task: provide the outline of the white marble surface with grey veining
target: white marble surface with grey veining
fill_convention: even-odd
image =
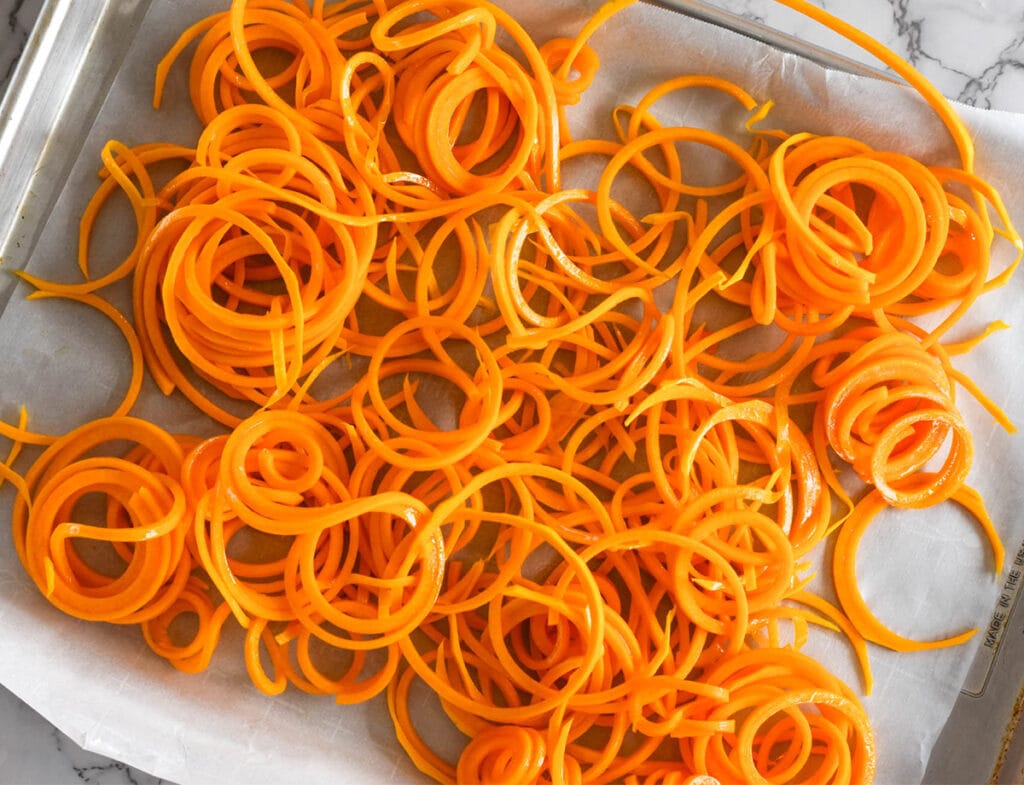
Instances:
[[[949,97],[984,108],[1024,112],[1024,4],[1019,0],[818,0],[820,5],[866,31],[907,58]],[[95,785],[152,785],[162,780],[80,748],[11,693],[0,687],[0,785],[87,783]],[[721,6],[862,61],[871,62],[857,48],[770,0],[714,0]],[[0,94],[6,88],[43,4],[43,0],[0,0]]]
[[[817,0],[818,5],[868,33],[907,59],[948,97],[979,107],[1024,113],[1024,4],[1017,0]],[[851,43],[777,3],[766,0],[713,0],[718,6],[757,20],[865,63],[877,64]]]

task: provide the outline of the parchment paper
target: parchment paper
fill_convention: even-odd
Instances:
[[[274,700],[257,693],[244,673],[238,634],[227,634],[209,671],[199,676],[181,675],[147,650],[137,630],[78,622],[51,608],[24,576],[9,543],[9,489],[3,499],[0,532],[0,681],[83,746],[176,782],[258,783],[262,782],[409,783],[425,781],[397,745],[382,701],[348,708],[292,690]],[[879,784],[921,783],[930,754],[965,681],[1007,577],[993,574],[991,557],[973,525],[953,504],[924,512],[880,516],[861,546],[858,573],[864,594],[879,616],[909,636],[939,636],[977,625],[983,629],[968,646],[914,655],[871,649],[877,687],[866,701],[879,740]],[[577,136],[609,133],[608,116],[613,105],[634,102],[656,82],[681,73],[709,72],[739,81],[754,95],[778,103],[768,123],[785,129],[843,133],[935,163],[955,161],[948,134],[914,93],[893,85],[833,72],[658,8],[638,4],[616,17],[591,40],[603,63],[597,82],[571,114]],[[28,403],[35,428],[58,432],[110,411],[126,385],[130,366],[122,340],[101,315],[63,302],[25,302],[21,286],[0,315],[0,415],[12,421],[20,404]],[[100,146],[111,136],[131,144],[157,140],[189,142],[198,128],[184,104],[184,62],[178,69],[160,114],[148,110],[154,64],[186,24],[224,5],[213,0],[179,0],[152,4],[94,127],[84,129],[81,156],[27,266],[36,274],[72,280],[77,217],[94,186]],[[1024,422],[1021,328],[1024,323],[1024,281],[1018,275],[1006,289],[983,297],[957,334],[967,336],[997,317],[1015,326],[992,336],[956,365],[975,378],[1016,423]],[[982,492],[1013,557],[1024,534],[1023,438],[1006,435],[965,393],[959,400],[976,438],[977,457],[970,481]],[[1000,189],[1018,225],[1024,227],[1024,190],[1018,172],[1024,157],[1024,117],[960,107],[977,141],[979,171]],[[502,0],[540,38],[574,33],[598,6],[597,2]],[[208,431],[210,426],[179,399],[164,399],[149,387],[137,412],[179,430]],[[824,634],[811,643],[814,652],[856,687],[860,683],[845,642]],[[701,123],[699,103],[685,96],[666,102],[661,122]],[[96,240],[97,265],[126,244],[111,233]],[[967,750],[987,776],[991,753]],[[990,715],[997,736],[1007,719]],[[435,712],[424,697],[421,717]]]

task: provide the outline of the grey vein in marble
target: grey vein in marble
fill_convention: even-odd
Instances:
[[[2,95],[13,73],[26,44],[34,21],[38,16],[44,0],[8,0],[0,3],[0,17],[6,19],[6,27],[0,31],[0,95]]]
[[[161,785],[165,781],[138,771],[122,763],[83,750],[54,728],[53,733],[57,750],[70,764],[72,769],[82,783],[89,785]]]

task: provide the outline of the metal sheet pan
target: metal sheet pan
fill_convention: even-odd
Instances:
[[[0,106],[0,217],[0,257],[7,269],[21,269],[31,253],[71,167],[81,152],[85,130],[92,124],[131,43],[133,34],[152,0],[99,0],[90,3],[71,0],[47,0]],[[9,297],[12,282],[6,276],[0,286],[0,297]]]

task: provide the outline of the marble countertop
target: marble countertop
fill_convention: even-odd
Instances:
[[[909,59],[950,98],[986,108],[1024,113],[1024,7],[1019,0],[817,0],[819,4],[864,30]],[[0,686],[0,785],[77,783],[151,785],[162,780],[80,748],[11,693]],[[769,0],[713,0],[720,6],[864,62],[871,62],[853,46]],[[0,96],[13,72],[45,0],[0,0]]]

